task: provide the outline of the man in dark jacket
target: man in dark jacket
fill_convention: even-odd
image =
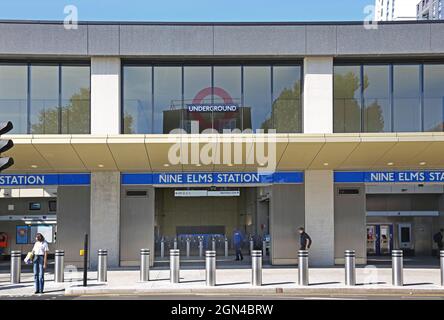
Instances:
[[[233,239],[234,245],[236,252],[236,261],[241,260],[243,260],[243,257],[241,249],[242,244],[243,240],[243,236],[241,232],[237,229],[235,229],[233,235]]]
[[[300,250],[308,250],[310,247],[312,243],[311,237],[306,233],[304,228],[302,227],[301,226],[298,230],[300,234]]]

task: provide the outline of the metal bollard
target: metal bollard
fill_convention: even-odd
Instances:
[[[229,239],[225,237],[224,242],[224,249],[225,257],[228,257],[229,249],[228,240]]]
[[[252,264],[252,285],[255,286],[262,286],[262,251],[260,250],[254,250],[251,252]]]
[[[262,245],[263,257],[267,256],[266,247],[267,249],[267,241],[265,240],[263,240]]]
[[[98,274],[98,282],[107,282],[107,250],[105,249],[101,249],[99,250],[98,251],[98,268],[97,266]]]
[[[199,257],[202,257],[203,255],[203,240],[200,236],[199,241]]]
[[[443,250],[441,251],[440,252],[440,263],[441,279],[441,286],[444,286],[444,250]]]
[[[11,268],[10,272],[11,272],[10,276],[10,280],[11,284],[16,284],[20,283],[21,275],[21,251],[11,251]]]
[[[190,244],[191,240],[192,239],[188,238],[186,240],[186,256],[189,257],[190,257]]]
[[[55,253],[55,283],[63,283],[64,281],[64,250],[56,250]]]
[[[216,241],[214,237],[212,240],[212,251],[216,251]]]
[[[179,283],[180,279],[180,250],[176,249],[172,249],[171,251],[170,249],[170,282],[173,283]]]
[[[356,284],[356,264],[355,251],[353,250],[346,250],[345,253],[345,285],[350,286],[355,286]]]
[[[299,285],[303,286],[307,286],[309,283],[309,276],[308,255],[308,251],[306,250],[299,250],[298,255],[298,271]]]
[[[173,243],[174,247],[174,250],[177,250],[177,244],[178,246],[177,239],[178,238],[174,238],[174,245]]]
[[[216,252],[214,251],[206,251],[205,253],[206,267],[206,285],[209,286],[215,286],[216,284]]]
[[[252,253],[254,250],[254,242],[253,238],[250,238],[249,245],[250,243],[250,255],[252,255]]]
[[[392,284],[395,286],[403,286],[403,251],[401,250],[392,250]]]
[[[164,258],[165,252],[165,240],[163,237],[161,240],[161,258]]]
[[[140,260],[141,258],[140,267],[140,281],[143,282],[149,281],[150,261],[150,249],[141,249],[140,252]]]

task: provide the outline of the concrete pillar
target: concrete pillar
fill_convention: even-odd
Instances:
[[[334,234],[334,186],[333,171],[329,170],[307,170],[305,173],[305,228],[307,233],[311,236],[313,243],[310,252],[310,266],[330,266],[334,265],[334,243],[335,239]]]
[[[108,249],[108,266],[113,267],[119,266],[120,221],[120,172],[91,172],[91,206],[90,215],[90,250],[91,267],[97,267],[97,249]]]
[[[303,105],[304,125],[304,133],[333,133],[333,57],[308,57],[304,59],[304,92],[303,97],[304,101]]]
[[[120,93],[121,65],[120,58],[112,57],[91,57],[91,134],[119,134],[121,126],[120,115]]]

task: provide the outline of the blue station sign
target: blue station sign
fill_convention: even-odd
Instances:
[[[33,186],[56,185],[90,185],[90,173],[83,173],[81,174],[8,174],[4,174],[0,175],[0,186]]]
[[[248,173],[222,172],[216,173],[195,172],[191,173],[126,173],[122,174],[122,184],[125,185],[186,185],[243,185],[266,184],[296,184],[303,183],[304,177],[303,172],[288,172],[262,173],[252,172]]]
[[[384,171],[362,172],[334,172],[334,179],[335,183],[444,183],[444,171],[438,171]]]

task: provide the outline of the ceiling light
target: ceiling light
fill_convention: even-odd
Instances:
[[[388,166],[392,166],[395,164],[392,162],[388,162],[387,164]]]
[[[105,166],[103,164],[99,164],[98,166],[99,168],[103,168]]]
[[[33,168],[38,168],[38,166],[34,164],[30,166]]]
[[[171,165],[167,164],[162,165],[165,167],[169,167]]]
[[[330,164],[326,162],[327,163],[322,164],[325,166],[328,166]]]
[[[196,164],[196,167],[201,167],[201,164]]]
[[[422,166],[426,165],[426,162],[420,162],[419,164]]]

